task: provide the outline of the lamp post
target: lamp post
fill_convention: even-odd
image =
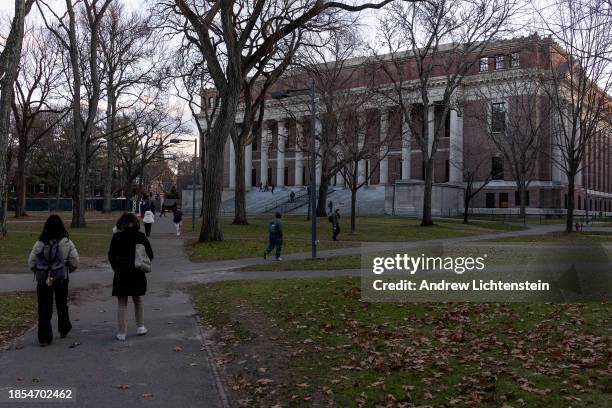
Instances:
[[[316,259],[316,230],[317,226],[316,207],[316,148],[315,140],[316,136],[315,128],[316,126],[316,111],[315,88],[314,80],[312,78],[309,88],[301,89],[290,89],[271,92],[271,97],[278,100],[290,97],[293,95],[304,95],[309,93],[311,106],[310,125],[309,133],[310,137],[309,145],[310,151],[310,199],[311,237],[312,259]]]
[[[195,231],[195,227],[196,209],[195,205],[196,201],[195,196],[196,198],[196,184],[197,162],[197,148],[198,144],[197,138],[192,140],[190,139],[171,139],[169,143],[177,144],[183,142],[194,142],[194,163],[193,167],[192,190],[192,231]]]

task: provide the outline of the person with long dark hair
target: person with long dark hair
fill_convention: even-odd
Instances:
[[[148,332],[144,325],[144,318],[142,298],[146,294],[147,285],[146,272],[150,270],[150,264],[154,256],[151,246],[146,236],[140,230],[140,223],[137,217],[131,213],[124,213],[117,222],[116,231],[112,238],[108,255],[109,260],[114,273],[112,295],[118,298],[118,331],[115,337],[121,341],[126,340],[127,332],[127,311],[128,297],[131,296],[134,302],[137,327],[136,333],[141,336]],[[148,268],[141,265],[148,264]]]
[[[38,318],[38,339],[41,346],[49,345],[53,339],[53,332],[51,323],[54,295],[58,318],[58,330],[62,338],[66,337],[72,327],[69,317],[67,301],[68,297],[69,274],[78,268],[79,256],[75,246],[71,240],[61,218],[57,215],[50,215],[46,221],[39,239],[35,244],[29,256],[28,263],[31,270],[35,273],[37,284]]]

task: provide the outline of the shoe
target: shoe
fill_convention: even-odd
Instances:
[[[41,346],[39,347],[46,347],[50,345],[52,343],[48,342],[42,342],[38,344]]]
[[[263,256],[264,261],[266,258],[267,260],[267,252],[264,251]]]
[[[61,333],[60,336],[60,338],[64,339],[65,338],[66,338],[68,333]]]
[[[126,339],[126,334],[124,333],[117,333],[116,335],[116,339],[120,341],[125,341]]]
[[[147,334],[148,332],[148,331],[145,326],[141,326],[137,328],[137,335],[141,336]]]
[[[282,258],[281,257],[277,257],[276,260],[277,261],[282,261]]]

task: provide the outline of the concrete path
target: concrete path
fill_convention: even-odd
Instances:
[[[136,337],[131,304],[129,310],[128,340],[122,343],[114,339],[116,331],[116,299],[111,296],[112,270],[107,266],[76,272],[71,279],[71,288],[76,297],[71,306],[72,331],[66,339],[56,338],[49,348],[38,347],[35,327],[17,340],[9,350],[0,353],[0,387],[70,387],[75,388],[77,403],[65,406],[86,407],[111,407],[115,406],[150,407],[224,407],[224,393],[215,376],[189,297],[174,285],[169,285],[180,271],[189,270],[189,261],[184,258],[180,240],[171,234],[173,227],[169,219],[158,219],[154,226],[154,232],[151,240],[155,255],[154,271],[148,275],[149,282],[147,295],[144,299],[145,311],[145,324],[150,331],[146,336]],[[35,286],[29,273],[26,280],[30,290]],[[0,403],[4,407],[20,407],[24,404]],[[31,407],[50,405],[47,403],[27,403]],[[4,288],[6,276],[0,278]]]

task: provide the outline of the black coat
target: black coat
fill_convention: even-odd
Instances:
[[[111,266],[114,272],[112,296],[141,296],[146,293],[147,283],[145,272],[140,271],[135,268],[135,256],[136,244],[143,244],[149,257],[153,261],[153,252],[150,243],[143,232],[129,232],[119,232],[113,235],[108,255]]]

